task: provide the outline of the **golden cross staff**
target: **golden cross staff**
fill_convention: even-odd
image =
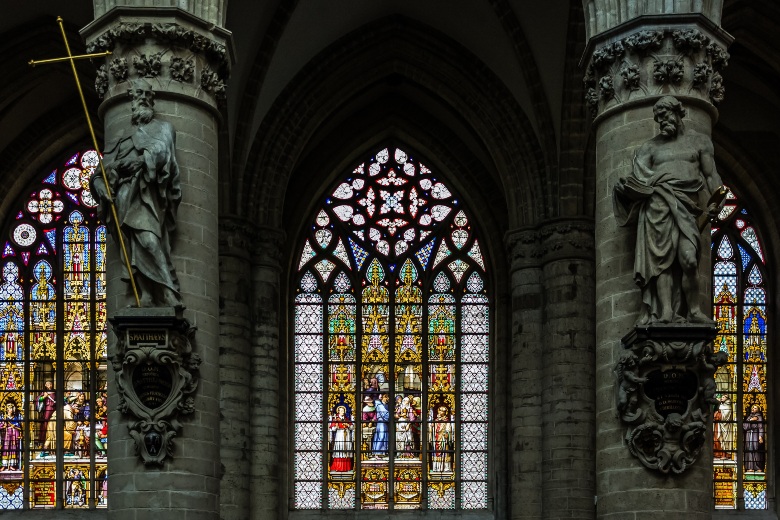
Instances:
[[[57,19],[63,39],[67,53],[66,57],[57,58],[42,60],[30,60],[28,65],[33,66],[42,64],[55,63],[63,61],[69,61],[72,69],[73,74],[91,136],[93,145],[98,154],[99,164],[102,176],[106,189],[108,200],[111,210],[111,214],[115,223],[118,238],[120,246],[124,259],[130,282],[136,301],[137,307],[141,307],[140,300],[138,292],[124,240],[111,190],[96,137],[75,64],[75,60],[111,55],[111,51],[73,56],[71,52],[65,31],[62,17],[57,16]]]

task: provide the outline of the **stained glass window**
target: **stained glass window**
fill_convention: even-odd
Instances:
[[[107,450],[106,393],[105,227],[96,219],[96,203],[89,190],[89,177],[98,165],[98,155],[93,149],[71,156],[29,188],[6,227],[0,270],[2,274],[0,288],[0,509],[106,508]]]
[[[300,509],[466,510],[488,508],[488,416],[490,303],[484,258],[473,222],[455,194],[427,167],[402,149],[384,148],[343,178],[313,217],[306,237],[302,239],[294,284],[294,439],[294,507]]]
[[[759,235],[749,211],[730,191],[724,207],[712,228],[712,249],[714,316],[719,329],[714,348],[727,354],[728,362],[716,372],[716,397],[719,403],[714,412],[713,436],[714,474],[714,499],[716,509],[767,509],[767,475],[770,470],[767,424],[770,419],[767,398],[767,346],[768,322],[767,317],[768,285],[766,265]]]

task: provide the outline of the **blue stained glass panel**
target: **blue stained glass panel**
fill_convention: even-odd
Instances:
[[[738,244],[738,246],[742,263],[743,271],[747,270],[747,268],[752,258],[750,255],[741,244]]]

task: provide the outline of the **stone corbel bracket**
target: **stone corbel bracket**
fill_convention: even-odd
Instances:
[[[672,473],[678,474],[694,463],[706,441],[708,428],[707,423],[711,410],[718,402],[715,396],[716,387],[714,377],[718,367],[726,363],[727,355],[723,352],[713,352],[712,342],[717,331],[713,324],[666,324],[637,327],[622,339],[624,350],[614,368],[616,379],[616,411],[621,423],[627,428],[625,438],[630,452],[645,466],[665,474]]]
[[[180,416],[191,414],[194,410],[194,394],[198,386],[200,357],[192,348],[195,329],[172,308],[130,308],[118,313],[109,320],[117,337],[117,353],[112,359],[118,392],[120,397],[119,409],[130,421],[128,427],[130,435],[134,440],[138,456],[146,466],[161,466],[166,459],[172,456],[174,449],[173,439],[181,429]]]

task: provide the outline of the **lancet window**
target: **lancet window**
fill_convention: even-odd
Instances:
[[[96,218],[96,202],[89,189],[89,178],[98,164],[98,153],[92,149],[72,155],[30,187],[6,223],[0,265],[0,498],[0,512],[11,509],[98,508],[107,506],[106,486],[107,472],[105,259],[106,228]]]
[[[488,476],[490,301],[485,255],[473,221],[455,193],[426,166],[406,151],[393,147],[382,149],[343,178],[316,212],[299,249],[293,283],[294,356],[293,381],[293,488],[295,509],[484,509],[488,507]]]
[[[772,326],[767,312],[768,292],[767,250],[763,246],[759,231],[749,209],[730,191],[725,204],[712,228],[712,249],[714,316],[719,329],[714,348],[728,354],[728,363],[720,368],[716,374],[716,394],[719,404],[714,411],[713,442],[714,501],[716,509],[767,509],[767,478],[771,463],[767,425],[770,420],[767,396],[768,335]]]

